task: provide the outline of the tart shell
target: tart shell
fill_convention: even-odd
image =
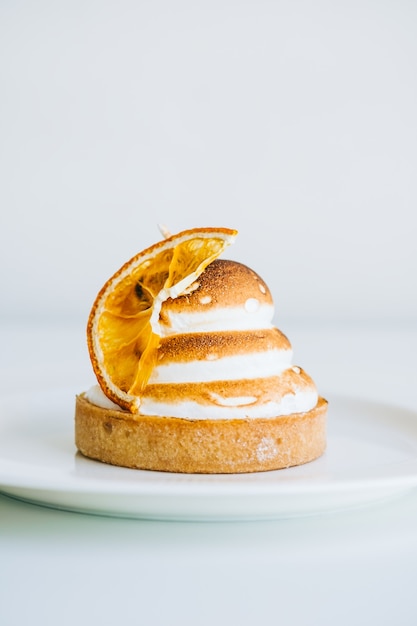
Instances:
[[[323,454],[326,447],[326,430],[327,400],[320,398],[315,408],[307,412],[270,418],[232,419],[223,420],[215,419],[198,420],[131,414],[125,411],[101,408],[89,402],[81,393],[76,398],[75,421],[75,440],[77,448],[84,456],[113,465],[137,469],[180,473],[229,474],[274,470],[310,462]]]

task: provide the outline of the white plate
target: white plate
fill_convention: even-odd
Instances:
[[[58,390],[53,393],[41,393],[16,400],[0,398],[0,491],[20,499],[52,507],[87,513],[147,519],[180,520],[235,520],[272,519],[313,514],[372,503],[399,494],[417,484],[417,413],[394,407],[352,398],[329,397],[328,450],[322,458],[303,466],[264,473],[220,476],[170,474],[113,467],[84,458],[76,452],[73,440],[74,392],[66,390]]]

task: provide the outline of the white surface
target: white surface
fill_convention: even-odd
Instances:
[[[0,187],[0,283],[2,287],[2,314],[72,316],[84,319],[94,296],[106,279],[129,257],[158,239],[157,223],[164,223],[174,232],[198,225],[235,226],[241,233],[228,255],[252,265],[272,288],[279,314],[289,320],[304,314],[318,319],[417,316],[417,300],[412,286],[417,259],[413,218],[417,201],[417,83],[417,4],[411,1],[251,0],[123,0],[21,1],[0,2],[0,170],[3,178]]]
[[[2,399],[0,405],[0,491],[32,502],[74,511],[134,518],[193,521],[211,521],[275,519],[315,514],[351,507],[368,505],[417,486],[417,413],[396,407],[348,398],[330,397],[328,449],[323,457],[309,464],[279,471],[231,476],[207,476],[171,474],[132,470],[108,466],[85,458],[75,452],[73,437],[73,392],[51,392],[19,397],[18,407],[15,398]]]
[[[0,495],[0,621],[8,626],[21,626],[28,623],[55,626],[58,615],[61,626],[98,623],[108,626],[133,620],[151,626],[193,626],[270,624],[279,620],[299,626],[368,624],[414,626],[417,621],[415,582],[417,574],[417,489],[357,510],[270,521],[242,522],[163,522],[84,515],[31,505]],[[329,389],[378,404],[401,407],[400,414],[417,411],[415,391],[417,340],[417,327],[382,327],[377,324],[331,327],[294,325],[285,329],[294,346],[295,361],[312,371],[324,396]],[[25,329],[14,325],[0,327],[0,396],[24,388],[25,393],[50,385],[60,398],[63,388],[74,390],[74,394],[88,384],[90,370],[84,344],[84,329],[51,327]],[[410,443],[402,438],[402,419],[393,439],[401,438],[400,455]],[[26,363],[32,376],[26,377],[21,364]],[[358,363],[359,347],[364,358]],[[57,364],[51,373],[50,362]]]

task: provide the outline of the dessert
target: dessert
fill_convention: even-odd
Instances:
[[[193,229],[168,238],[133,258],[108,281],[96,298],[87,326],[87,341],[98,384],[76,397],[75,432],[77,449],[86,456],[104,462],[131,468],[190,473],[235,473],[273,470],[309,462],[322,455],[326,446],[326,424],[327,402],[319,396],[314,382],[302,368],[292,364],[292,347],[286,336],[273,325],[274,306],[272,296],[265,282],[245,264],[219,258],[238,233],[228,229]]]

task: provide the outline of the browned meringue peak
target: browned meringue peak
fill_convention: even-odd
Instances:
[[[174,299],[168,299],[163,303],[160,315],[162,322],[166,321],[164,314],[167,309],[174,312],[180,312],[185,309],[191,309],[195,312],[206,311],[214,307],[239,307],[244,306],[248,299],[255,298],[262,304],[272,305],[273,301],[269,288],[256,272],[245,265],[235,261],[222,259],[216,259],[209,265],[195,282],[188,288],[186,292]]]

